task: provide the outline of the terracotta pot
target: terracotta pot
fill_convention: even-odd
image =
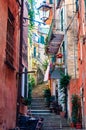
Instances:
[[[60,112],[60,116],[63,117],[65,116],[65,112]]]
[[[24,115],[26,115],[27,114],[28,106],[26,106],[22,104],[21,106],[20,104],[20,113]]]
[[[74,128],[74,123],[70,123],[70,127],[73,128]]]
[[[76,125],[76,129],[81,129],[82,127],[81,123],[77,123]]]

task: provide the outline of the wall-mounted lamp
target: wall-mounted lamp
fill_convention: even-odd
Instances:
[[[38,9],[40,12],[39,11],[40,18],[43,22],[47,22],[45,21],[49,18],[50,12],[51,7],[52,8],[48,3],[47,5],[46,1],[43,1],[43,2]]]

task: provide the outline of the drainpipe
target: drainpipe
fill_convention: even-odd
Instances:
[[[22,51],[23,37],[23,8],[24,0],[21,0],[21,5],[20,6],[21,10],[20,14],[21,12],[20,17],[20,45],[19,58],[19,72],[22,72],[22,67],[23,69],[22,62]],[[20,74],[16,75],[18,76],[18,84],[17,97],[17,104],[16,117],[16,125],[18,125],[18,117],[20,105],[21,89],[21,85],[22,75]]]

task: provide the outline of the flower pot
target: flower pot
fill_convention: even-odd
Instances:
[[[60,116],[63,117],[65,116],[65,112],[61,111],[63,112],[60,112]]]
[[[77,123],[76,125],[76,129],[81,129],[82,127],[81,123]]]
[[[74,128],[74,123],[70,123],[70,127],[73,128]]]
[[[26,106],[22,104],[20,106],[20,113],[24,115],[26,115],[27,114],[28,106]]]

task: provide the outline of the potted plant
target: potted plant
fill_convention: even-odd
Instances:
[[[71,76],[67,74],[66,75],[61,72],[62,78],[61,76],[60,83],[60,91],[62,94],[63,95],[61,100],[63,105],[64,105],[64,113],[66,114],[64,114],[67,119],[67,94],[68,96],[67,92],[67,88],[70,82]]]
[[[80,102],[80,97],[79,99],[78,95],[74,94],[73,96],[72,94],[72,122],[76,128],[81,128],[81,114],[80,107],[81,109]]]
[[[20,113],[24,115],[28,114],[27,113],[29,101],[29,99],[24,97],[25,98],[21,98],[20,105]]]
[[[46,103],[46,107],[47,105],[49,108],[50,104],[51,94],[50,88],[46,88],[44,91],[44,95]]]

